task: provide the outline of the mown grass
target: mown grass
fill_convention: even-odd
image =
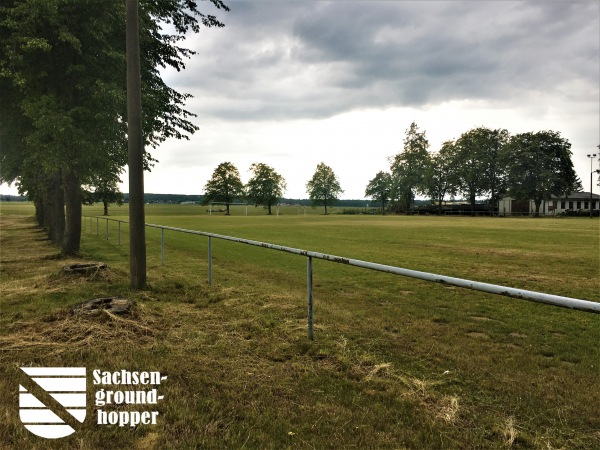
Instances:
[[[23,207],[2,205],[2,223],[0,396],[11,401],[0,404],[5,426],[0,429],[0,441],[9,448],[579,448],[600,448],[600,390],[600,321],[597,316],[314,260],[316,341],[307,340],[305,260],[301,257],[222,241],[213,241],[215,285],[207,287],[206,238],[166,232],[166,265],[160,265],[160,231],[147,230],[150,291],[129,292],[126,227],[118,247],[116,224],[110,222],[108,242],[103,222],[96,236],[95,221],[83,234],[82,259],[107,262],[110,269],[91,277],[69,279],[58,273],[69,260],[56,259],[57,250],[48,244]],[[194,214],[198,208],[171,206],[148,208],[146,222],[221,233],[432,272],[599,301],[598,222],[587,219],[524,219],[328,216],[228,217]],[[95,425],[93,416],[73,436],[54,442],[33,437],[18,421],[16,380],[20,365],[72,365],[109,370],[159,370],[168,375],[158,426],[140,426],[133,430]],[[79,301],[107,295],[121,295],[138,300],[134,316],[123,319],[106,314],[91,318],[74,317],[68,310]],[[113,208],[112,213],[126,219],[126,209]],[[84,214],[101,214],[101,209],[85,207]]]

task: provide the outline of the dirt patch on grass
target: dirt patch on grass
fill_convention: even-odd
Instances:
[[[528,335],[520,333],[514,332],[512,332],[508,334],[512,337],[523,338],[527,338],[528,336]]]
[[[479,332],[470,332],[466,334],[470,337],[480,339],[487,340],[491,339],[489,335],[485,333]]]
[[[490,321],[495,320],[488,317],[480,316],[471,316],[470,319],[477,321]]]

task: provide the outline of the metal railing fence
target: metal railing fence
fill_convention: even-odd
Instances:
[[[308,317],[308,333],[309,339],[314,340],[313,297],[313,275],[312,262],[313,258],[412,278],[470,289],[515,298],[592,313],[600,314],[600,303],[587,300],[573,298],[475,281],[397,267],[333,255],[247,239],[206,232],[153,224],[144,224],[150,228],[156,228],[161,230],[161,265],[165,263],[165,230],[189,234],[204,236],[208,238],[208,284],[212,286],[212,239],[217,239],[235,242],[300,255],[307,258],[307,295]],[[107,241],[109,238],[109,221],[118,222],[118,245],[121,245],[121,224],[129,221],[96,216],[96,234],[99,235],[99,219],[106,220],[105,236]],[[83,224],[82,229],[86,229],[85,220],[89,218],[90,232],[93,233],[92,216],[82,216]]]

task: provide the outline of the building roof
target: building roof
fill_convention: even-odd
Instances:
[[[552,196],[550,200],[561,201],[579,201],[584,200],[582,201],[588,200],[589,202],[590,196],[590,192],[584,192],[579,192],[571,193],[568,197],[560,196]],[[599,200],[600,196],[599,194],[592,193],[592,200]],[[515,200],[515,198],[510,196],[506,196],[501,200]]]
[[[552,199],[561,200],[589,200],[590,198],[590,192],[584,192],[578,192],[572,193],[567,197],[560,197],[552,196]],[[596,200],[600,199],[600,195],[592,193],[592,199]]]

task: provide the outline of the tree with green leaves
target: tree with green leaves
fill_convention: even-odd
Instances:
[[[344,192],[341,188],[339,181],[332,168],[323,163],[319,163],[311,179],[307,182],[306,187],[308,195],[312,202],[313,206],[318,206],[323,205],[325,210],[325,214],[329,214],[327,210],[328,206],[333,206],[338,199],[339,195]]]
[[[565,192],[565,196],[567,196],[574,192],[581,192],[584,190],[582,181],[581,180],[577,175],[572,186],[568,187],[566,191]]]
[[[500,197],[506,192],[506,162],[503,150],[509,139],[509,132],[504,129],[491,129],[480,127],[468,131],[462,134],[456,143],[457,151],[455,164],[459,181],[460,189],[469,200],[473,214],[477,197],[489,194],[490,210],[494,213],[495,205]]]
[[[571,159],[570,142],[555,131],[541,131],[536,133],[530,132],[518,134],[511,138],[505,149],[505,157],[508,162],[508,191],[511,196],[520,199],[533,200],[535,205],[535,216],[539,218],[539,209],[542,202],[550,200],[552,196],[558,197],[568,195],[577,185],[577,177]]]
[[[442,144],[441,150],[436,154],[432,154],[431,162],[427,176],[427,191],[433,204],[437,203],[438,210],[438,214],[441,214],[443,201],[447,194],[453,195],[456,193],[458,185],[457,174],[457,168],[455,163],[456,157],[456,147],[454,141],[447,141]]]
[[[246,197],[256,206],[261,205],[267,208],[269,216],[272,214],[272,206],[275,205],[282,196],[287,186],[284,178],[271,167],[263,163],[255,163],[250,166],[253,175],[246,185]]]
[[[390,198],[392,186],[392,180],[391,175],[387,172],[380,171],[376,175],[368,184],[365,191],[365,196],[370,197],[375,201],[380,203],[382,214],[385,214],[386,206]]]
[[[477,130],[471,130],[462,134],[456,142],[456,146],[457,150],[454,163],[457,170],[457,174],[459,189],[468,200],[471,206],[471,214],[474,215],[475,206],[477,197],[481,196],[486,192],[487,188],[485,181],[485,168],[483,153],[483,148],[480,135]]]
[[[0,114],[0,140],[3,144],[1,163],[9,162],[9,167],[1,173],[2,181],[17,182],[35,203],[37,217],[56,218],[50,225],[65,254],[73,254],[79,251],[81,228],[81,186],[89,183],[93,176],[123,168],[127,161],[125,47],[125,2],[99,2],[91,0],[6,0],[0,8],[0,74],[3,98],[10,98],[12,119],[7,120],[5,114]],[[144,144],[155,146],[169,137],[184,138],[198,128],[187,119],[194,116],[182,108],[189,95],[179,93],[168,87],[160,77],[159,68],[169,66],[181,71],[185,59],[194,53],[177,45],[189,29],[197,33],[201,24],[208,26],[223,26],[214,16],[200,14],[194,1],[165,2],[158,0],[141,0],[140,23]],[[14,140],[6,130],[14,127],[15,121],[22,136]],[[147,169],[154,161],[148,152],[144,152],[144,165]],[[218,9],[229,9],[219,0],[210,0]],[[162,31],[164,24],[171,24],[174,32],[170,34]],[[37,171],[29,170],[34,163]]]
[[[103,215],[108,217],[108,209],[109,205],[115,203],[120,206],[124,203],[124,197],[117,185],[121,180],[115,175],[108,178],[97,177],[90,185],[83,186],[82,191],[84,204],[92,204],[99,202],[103,204]]]
[[[427,192],[427,175],[431,161],[430,155],[428,151],[429,145],[425,131],[420,131],[416,123],[412,122],[410,126],[406,131],[403,151],[390,159],[391,165],[392,187],[392,197],[396,203],[397,210],[408,212],[412,206],[416,195]]]
[[[484,171],[489,195],[489,203],[492,215],[496,215],[495,208],[500,198],[505,195],[507,187],[507,162],[503,149],[508,144],[510,137],[508,130],[504,129],[495,129],[493,130],[486,130],[486,150],[484,156]]]
[[[0,72],[11,84],[11,89],[20,95],[17,120],[31,125],[24,139],[27,150],[18,175],[30,196],[36,196],[35,203],[51,211],[53,235],[63,235],[60,243],[63,254],[78,254],[81,231],[81,186],[100,167],[124,162],[122,145],[125,135],[123,125],[119,121],[114,87],[119,85],[118,74],[125,75],[118,65],[124,62],[123,52],[113,51],[122,46],[123,22],[115,24],[115,12],[123,11],[123,5],[108,7],[94,2],[50,0],[42,3],[25,0],[8,2],[0,11],[0,27],[4,36]],[[37,169],[45,175],[32,180],[26,168],[34,162]],[[8,152],[14,152],[17,148],[9,147]],[[57,218],[66,213],[65,219]],[[124,78],[120,88],[124,88]]]
[[[226,204],[226,215],[230,215],[230,206],[235,200],[244,196],[244,186],[241,180],[238,169],[230,162],[223,162],[217,166],[213,173],[211,178],[206,184],[204,188],[205,193],[204,200],[204,205],[213,202],[222,202]]]

